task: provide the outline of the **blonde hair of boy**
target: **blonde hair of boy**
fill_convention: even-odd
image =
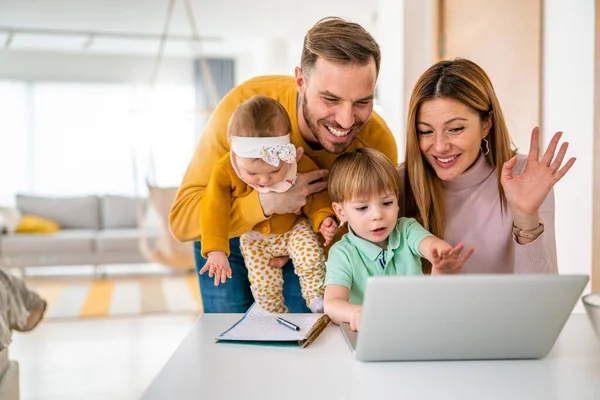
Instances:
[[[328,179],[328,189],[332,202],[341,203],[348,201],[365,200],[383,194],[395,194],[398,198],[400,194],[400,180],[396,168],[386,156],[377,150],[369,148],[360,148],[354,151],[343,153],[335,161],[330,171]]]
[[[232,136],[243,137],[278,137],[291,133],[292,125],[288,114],[284,107],[277,101],[269,97],[260,95],[256,95],[248,99],[238,106],[231,116],[228,127],[227,138],[230,144]]]

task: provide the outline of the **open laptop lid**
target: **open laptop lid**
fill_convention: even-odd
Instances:
[[[356,342],[355,358],[365,361],[408,360],[505,359],[538,358],[546,356],[552,347],[589,279],[586,275],[456,275],[452,276],[417,276],[377,277],[370,278],[367,284],[360,333]]]
[[[357,332],[352,330],[349,323],[341,323],[340,327],[345,338],[349,346],[353,352],[355,351],[356,347],[356,343],[358,338],[358,334]]]

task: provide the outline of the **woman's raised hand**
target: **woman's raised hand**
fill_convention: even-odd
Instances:
[[[539,128],[535,127],[532,131],[530,149],[525,168],[519,176],[513,176],[512,170],[516,164],[517,160],[516,156],[512,158],[503,165],[501,177],[501,183],[514,218],[516,213],[525,216],[537,216],[541,205],[552,188],[569,170],[576,160],[573,156],[562,166],[568,147],[568,142],[563,142],[555,157],[555,153],[563,132],[557,132],[553,137],[542,158],[539,160]]]

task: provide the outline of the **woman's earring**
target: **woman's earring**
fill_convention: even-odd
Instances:
[[[487,139],[483,138],[482,140],[484,144],[481,146],[481,150],[483,154],[484,155],[488,155],[490,151],[489,144]]]

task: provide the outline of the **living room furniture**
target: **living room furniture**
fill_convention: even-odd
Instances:
[[[243,314],[204,314],[197,321],[142,397],[143,400],[182,399],[318,399],[461,399],[514,399],[597,400],[600,393],[600,342],[596,337],[585,314],[572,314],[549,355],[539,360],[449,361],[363,363],[355,360],[338,326],[331,324],[311,346],[305,349],[294,347],[245,345],[215,342],[214,338],[240,319]],[[440,336],[444,332],[440,324]]]
[[[140,227],[146,204],[145,199],[113,195],[97,196],[93,195],[77,197],[46,197],[18,194],[14,205],[22,215],[28,214],[49,219],[58,223],[62,227],[58,232],[45,234],[23,233],[9,233],[0,235],[0,267],[20,267],[70,265],[99,265],[119,263],[142,263],[149,262],[140,250],[140,241],[142,237],[146,243],[151,242],[158,236],[158,227]]]
[[[8,355],[8,348],[0,350],[0,399],[5,400],[19,400],[19,370],[17,362],[9,360]]]

